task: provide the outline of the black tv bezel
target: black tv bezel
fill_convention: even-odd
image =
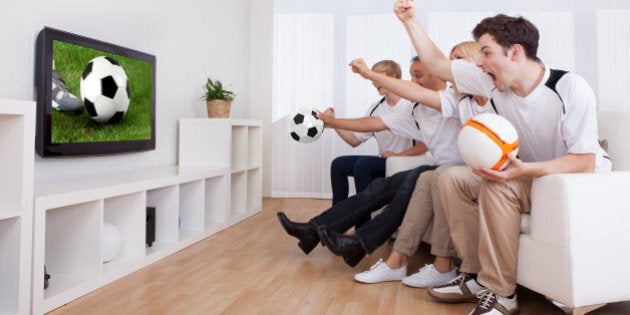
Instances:
[[[155,98],[156,59],[154,55],[95,39],[48,27],[44,27],[38,34],[36,42],[35,84],[37,105],[35,150],[41,157],[102,155],[141,151],[155,150],[156,130],[155,119],[156,115]],[[149,62],[152,68],[151,115],[151,138],[142,140],[93,142],[56,143],[52,143],[52,62],[53,44],[55,40],[141,60]]]

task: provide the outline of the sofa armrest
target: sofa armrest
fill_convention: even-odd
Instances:
[[[531,238],[556,246],[565,247],[572,242],[579,242],[597,246],[589,249],[601,250],[600,244],[592,244],[589,240],[595,236],[603,238],[617,236],[621,233],[627,234],[625,240],[630,240],[630,230],[627,223],[630,219],[630,172],[624,171],[606,173],[584,174],[558,174],[541,177],[534,180],[531,193],[532,208],[531,215]],[[584,246],[575,250],[586,250]]]
[[[531,228],[529,233],[521,234],[519,246],[517,279],[518,283],[546,296],[571,307],[576,307],[627,300],[630,295],[630,288],[623,281],[619,281],[620,273],[627,268],[627,262],[630,258],[630,248],[627,243],[630,238],[630,172],[615,171],[610,173],[594,174],[561,174],[545,176],[534,180],[531,193],[532,208],[531,213]],[[605,286],[606,290],[594,289],[593,284]]]
[[[433,165],[434,163],[431,155],[428,151],[427,153],[421,155],[415,156],[394,156],[386,158],[386,176],[390,176],[398,172],[408,170],[416,167],[422,165]]]

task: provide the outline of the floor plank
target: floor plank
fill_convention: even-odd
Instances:
[[[303,199],[280,199],[264,198],[262,212],[179,252],[110,284],[53,311],[48,314],[291,314],[433,314],[437,315],[466,314],[474,304],[445,304],[431,300],[425,289],[410,288],[399,282],[375,284],[361,284],[353,280],[354,273],[367,269],[381,257],[386,257],[393,246],[389,242],[364,260],[355,268],[350,268],[338,257],[331,254],[326,248],[319,246],[306,256],[298,247],[296,239],[286,235],[276,218],[276,211],[284,211],[292,219],[303,222],[331,205],[329,200]],[[563,312],[542,296],[523,287],[518,287],[521,314],[563,314]],[[432,260],[427,246],[422,246],[410,262],[409,269],[410,273]],[[610,304],[591,313],[593,315],[630,313],[630,302]]]

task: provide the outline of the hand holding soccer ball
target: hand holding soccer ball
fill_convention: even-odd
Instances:
[[[494,170],[502,170],[506,168],[509,163],[508,156],[517,156],[519,145],[518,133],[512,124],[505,117],[490,113],[484,113],[471,118],[461,127],[457,142],[458,149],[465,163],[473,169],[486,168],[490,168]]]
[[[289,116],[289,123],[288,127],[290,135],[294,140],[303,143],[309,143],[318,139],[322,134],[324,127],[324,122],[317,117],[317,112],[314,110],[303,108],[299,108]]]

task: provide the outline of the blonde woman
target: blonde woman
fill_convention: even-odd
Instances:
[[[418,179],[394,245],[393,250],[385,261],[380,260],[368,270],[355,275],[355,280],[366,283],[377,283],[385,281],[401,281],[407,285],[414,287],[426,287],[444,285],[457,276],[457,272],[453,261],[456,254],[451,240],[447,223],[437,188],[437,179],[440,173],[452,165],[442,165],[435,170],[424,172]],[[409,85],[404,81],[384,80],[378,75],[359,72],[363,76],[380,84],[408,99],[416,101],[441,111],[444,117],[459,119],[462,123],[472,116],[492,110],[492,106],[485,106],[488,100],[482,97],[460,94],[454,85],[448,92],[437,92],[424,89],[416,85]],[[407,276],[407,264],[409,259],[416,251],[432,220],[433,228],[431,232],[431,252],[435,257],[433,264],[426,265],[413,275]],[[450,53],[450,59],[463,59],[473,63],[479,55],[479,45],[473,41],[467,41],[454,46]]]

